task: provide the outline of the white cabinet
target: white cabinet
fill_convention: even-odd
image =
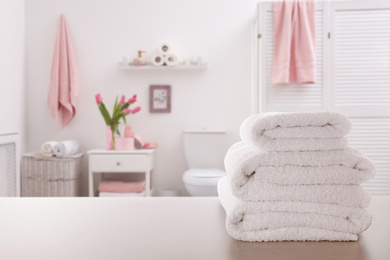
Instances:
[[[89,196],[93,197],[97,188],[94,181],[96,173],[102,173],[106,174],[115,173],[120,173],[129,174],[141,172],[145,174],[145,180],[146,186],[145,190],[146,196],[151,196],[151,174],[155,164],[155,149],[142,150],[120,151],[100,150],[96,149],[96,150],[87,151],[89,163]]]

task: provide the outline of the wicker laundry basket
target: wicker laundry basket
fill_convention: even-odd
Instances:
[[[81,188],[81,169],[83,153],[81,153],[66,157],[56,158],[58,157],[44,157],[38,152],[24,154],[22,158],[21,173],[21,193],[22,197],[69,197],[80,196]]]

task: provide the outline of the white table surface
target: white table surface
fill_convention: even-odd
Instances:
[[[95,180],[95,173],[103,173],[107,175],[111,173],[121,173],[132,174],[136,172],[142,172],[145,176],[145,192],[147,197],[152,196],[151,183],[152,172],[155,166],[155,153],[156,149],[121,150],[114,150],[95,149],[87,151],[88,156],[88,172],[89,192],[89,196],[92,197],[95,195],[95,191],[97,190]],[[100,175],[100,181],[102,176]]]
[[[225,214],[217,198],[167,197],[153,197],[149,198],[0,198],[0,259],[21,260],[26,259],[53,260],[70,259],[74,260],[83,259],[116,259],[167,259],[189,260],[193,259],[228,260],[241,259],[362,259],[379,260],[390,259],[390,197],[373,197],[370,208],[373,218],[373,222],[370,228],[362,234],[358,242],[281,242],[253,243],[236,241],[227,234],[225,228]]]

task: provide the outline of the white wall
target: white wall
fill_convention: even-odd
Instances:
[[[0,134],[17,132],[21,134],[22,142],[22,148],[24,148],[25,102],[25,25],[24,0],[0,0],[0,31],[1,35],[0,42]]]
[[[256,1],[196,0],[187,1],[173,0],[148,0],[142,1],[130,0],[66,0],[26,0],[26,25],[28,108],[28,150],[37,150],[43,141],[76,138],[80,143],[83,150],[104,146],[106,127],[95,103],[94,94],[101,93],[106,104],[112,107],[115,96],[123,94],[127,95],[138,94],[139,100],[137,104],[142,106],[141,112],[128,117],[128,123],[146,140],[157,142],[160,146],[157,153],[157,163],[153,182],[156,187],[175,187],[184,190],[181,178],[187,167],[184,158],[182,147],[182,131],[188,127],[206,127],[223,128],[227,130],[230,144],[238,139],[238,130],[240,123],[251,113],[251,98],[252,24],[256,8]],[[77,114],[74,120],[63,130],[50,116],[46,103],[50,74],[50,69],[58,19],[62,12],[65,16],[73,39],[80,76],[80,90]],[[122,54],[135,55],[138,50],[154,51],[161,42],[169,42],[176,53],[181,56],[201,54],[209,64],[207,71],[121,71],[115,67]],[[168,114],[149,114],[148,109],[148,93],[150,84],[170,84],[172,88],[172,112]]]

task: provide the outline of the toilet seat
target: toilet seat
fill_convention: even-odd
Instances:
[[[225,176],[226,176],[226,172],[220,169],[214,168],[194,168],[187,170],[183,175],[183,179],[184,183],[187,183],[192,185],[209,186],[216,186],[219,179]]]

